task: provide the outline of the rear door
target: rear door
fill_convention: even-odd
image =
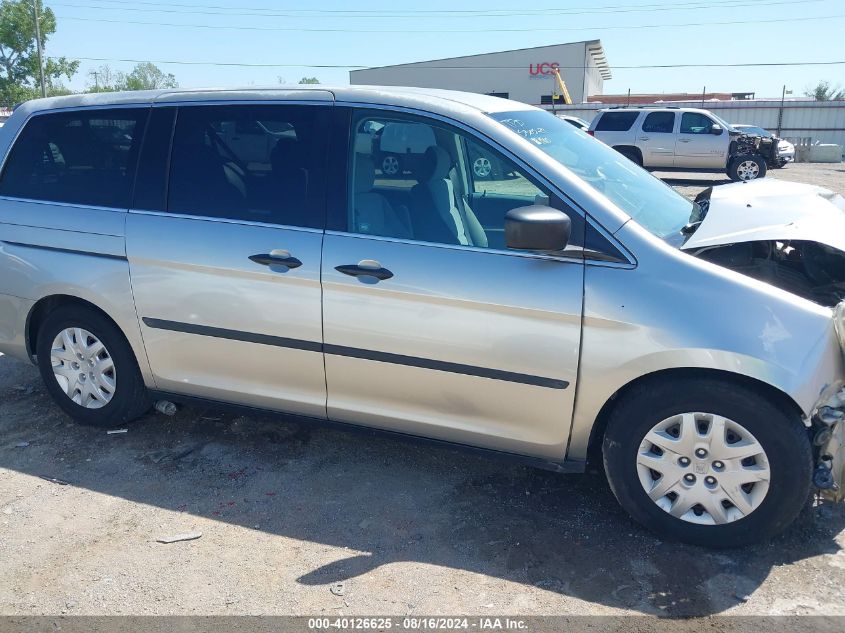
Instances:
[[[333,106],[329,104],[186,105],[154,108],[140,166],[134,205],[127,222],[127,251],[136,306],[152,371],[159,390],[321,417],[325,416],[325,381],[322,352],[320,268],[323,231],[327,126]],[[235,127],[266,130],[271,150],[258,153],[259,141],[246,148],[229,144],[220,130]],[[273,139],[270,130],[290,130],[288,134]]]
[[[675,149],[675,167],[687,168],[722,169],[726,166],[730,141],[728,132],[723,128],[719,134],[713,134],[713,127],[717,123],[706,115],[698,112],[681,112],[679,132]]]
[[[674,157],[676,141],[675,131],[676,127],[676,113],[671,111],[655,111],[647,113],[637,136],[637,145],[641,150],[643,157],[643,164],[647,167],[672,167],[674,163]]]
[[[350,125],[354,135],[345,147],[349,160],[348,192],[330,201],[331,230],[327,230],[323,256],[324,332],[329,417],[337,420],[550,459],[563,459],[571,420],[579,353],[584,268],[580,250],[561,257],[506,250],[503,235],[504,215],[509,209],[536,202],[550,203],[567,210],[573,219],[573,246],[583,244],[584,220],[512,161],[472,135],[437,120],[396,112],[357,110]],[[376,125],[387,126],[399,123],[426,125],[434,144],[425,149],[419,171],[399,179],[386,176],[358,136]],[[480,153],[495,158],[501,172],[475,183],[470,158]]]

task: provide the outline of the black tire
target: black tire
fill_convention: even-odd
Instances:
[[[759,179],[765,177],[767,172],[767,165],[765,161],[762,157],[755,155],[749,155],[745,156],[739,156],[731,160],[728,167],[727,174],[732,181],[740,181],[745,180],[747,181]],[[747,162],[754,162],[757,166],[757,175],[752,178],[744,178],[740,176],[739,171],[741,165]]]
[[[129,344],[123,334],[115,325],[96,310],[82,306],[74,305],[59,308],[49,314],[39,328],[36,352],[39,370],[47,390],[59,407],[79,424],[107,428],[124,425],[144,414],[151,406],[150,396],[145,386],[135,357]],[[97,337],[105,346],[114,363],[116,379],[114,394],[108,403],[97,409],[87,408],[71,400],[57,381],[52,368],[51,351],[53,341],[65,328],[80,327]]]
[[[620,147],[614,148],[618,152],[636,164],[641,167],[643,166],[643,161],[641,153],[637,150],[629,147]]]
[[[611,488],[619,502],[633,518],[665,539],[716,548],[738,547],[767,539],[782,531],[794,520],[808,500],[812,475],[812,451],[806,430],[797,414],[764,398],[757,391],[740,384],[706,378],[698,380],[653,380],[634,387],[619,400],[610,417],[603,441],[604,465]],[[636,461],[642,439],[655,425],[672,416],[686,412],[703,412],[721,415],[742,425],[755,437],[766,453],[771,475],[768,492],[758,507],[742,519],[718,525],[699,525],[674,517],[651,500],[639,480]]]

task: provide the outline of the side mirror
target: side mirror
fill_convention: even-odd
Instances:
[[[505,235],[507,247],[511,249],[541,251],[559,251],[564,249],[568,244],[571,234],[571,221],[568,215],[563,212],[545,205],[532,205],[509,210],[505,217]]]
[[[710,133],[713,135],[720,135],[723,133],[723,129],[721,125],[717,124],[714,123],[711,127]]]

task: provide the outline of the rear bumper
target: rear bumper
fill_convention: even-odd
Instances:
[[[35,302],[15,296],[0,294],[0,353],[15,357],[24,360],[30,360],[26,345],[26,330],[27,318]]]

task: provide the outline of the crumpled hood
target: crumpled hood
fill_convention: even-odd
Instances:
[[[740,182],[714,187],[710,196],[709,208],[702,223],[682,248],[687,251],[704,247],[754,241],[786,240],[801,240],[818,242],[845,252],[845,197],[821,187],[765,178],[748,182]]]

